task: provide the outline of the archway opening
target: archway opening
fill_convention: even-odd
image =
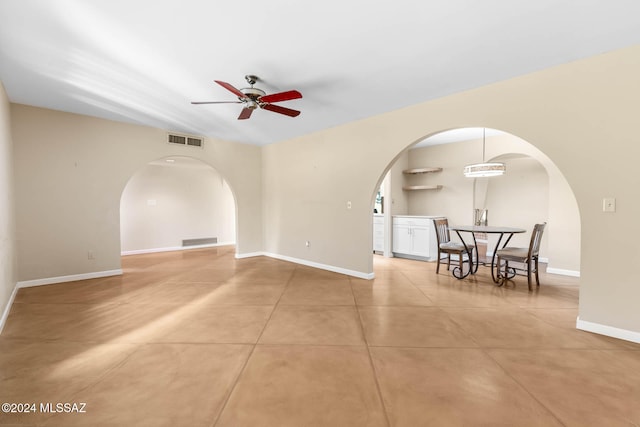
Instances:
[[[226,180],[211,166],[194,158],[179,156],[172,156],[149,162],[129,179],[121,195],[120,212],[121,253],[125,255],[142,253],[189,249],[193,248],[236,244],[236,207],[234,195]]]
[[[374,218],[372,236],[376,256],[403,256],[403,249],[393,248],[398,239],[394,237],[394,219],[404,216],[415,217],[448,217],[450,224],[473,224],[475,208],[487,210],[488,224],[524,228],[529,232],[513,238],[511,244],[526,247],[534,223],[547,222],[541,256],[547,263],[547,272],[579,277],[580,265],[580,217],[577,202],[566,180],[552,161],[533,145],[509,133],[487,129],[485,154],[482,147],[482,128],[466,128],[432,135],[410,145],[392,160],[381,176],[372,196],[372,207],[378,192],[384,193],[383,210],[384,214]],[[488,178],[466,178],[462,173],[464,166],[481,160],[505,162],[508,170],[504,176]],[[430,245],[414,244],[422,253],[410,253],[409,258],[429,261],[434,259],[437,248],[433,241]],[[380,230],[384,230],[384,250],[380,251]],[[487,250],[490,255],[495,249],[490,241]]]

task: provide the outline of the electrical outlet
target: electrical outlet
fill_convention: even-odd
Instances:
[[[614,198],[603,198],[603,212],[615,212],[616,210],[616,199]]]
[[[347,209],[351,209],[352,205],[351,201],[347,201]]]
[[[305,244],[306,247],[310,247],[310,241],[306,241]]]
[[[88,251],[87,254],[87,258],[88,260],[92,260],[94,259],[94,255],[93,251]]]

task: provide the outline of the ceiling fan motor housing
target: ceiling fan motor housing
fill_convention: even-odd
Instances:
[[[248,98],[255,102],[257,101],[259,97],[264,96],[266,93],[262,90],[257,88],[251,87],[249,88],[243,88],[239,90]],[[238,97],[242,102],[243,98]]]

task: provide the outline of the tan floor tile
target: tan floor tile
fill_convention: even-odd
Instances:
[[[380,287],[353,286],[353,294],[357,305],[362,306],[432,306],[433,302],[427,297],[417,287],[392,287],[388,286]]]
[[[565,329],[567,334],[570,336],[572,335],[579,336],[591,343],[593,348],[599,348],[636,350],[640,350],[640,344],[630,342],[576,329],[576,323],[578,315],[578,308],[560,309],[540,309],[533,308],[524,310],[528,313],[545,322],[557,327]]]
[[[93,344],[56,342],[39,342],[35,341],[3,338],[0,342],[0,402],[29,403],[36,403],[36,412],[19,414],[15,413],[0,413],[0,425],[15,423],[40,423],[47,415],[40,412],[40,403],[59,402],[71,402],[75,394],[96,382],[110,370],[122,363],[135,349],[134,345],[120,344],[106,344],[97,346]]]
[[[294,283],[292,282],[288,285],[279,302],[282,305],[354,305],[354,299],[348,279],[337,282],[335,282],[324,279],[322,280],[305,280],[301,282]]]
[[[216,426],[328,426],[385,426],[386,422],[370,363],[366,347],[270,346],[258,346],[253,353]]]
[[[435,264],[430,262],[418,261],[397,257],[388,258],[381,255],[373,255],[373,261],[374,271],[393,270],[409,271],[410,270],[427,271],[431,269],[433,264],[433,269],[435,269]]]
[[[320,280],[341,281],[348,281],[350,277],[343,274],[316,268],[298,265],[292,277],[292,282],[303,282],[311,280],[314,281]]]
[[[640,353],[635,351],[597,350],[490,350],[489,354],[512,376],[536,398],[558,416],[566,426],[621,426],[640,425]]]
[[[588,337],[579,335],[569,334],[563,329],[545,322],[526,312],[517,308],[441,308],[446,313],[482,347],[493,348],[593,348],[593,343]]]
[[[282,295],[285,288],[285,284],[261,284],[233,283],[227,283],[220,286],[212,293],[207,298],[206,303],[213,305],[265,305],[272,306],[276,304]]]
[[[189,310],[189,306],[178,306],[151,304],[111,304],[99,305],[77,304],[14,304],[2,335],[7,337],[80,342],[120,342],[137,343],[152,342],[165,333],[167,327],[171,326],[185,311]]]
[[[87,402],[87,412],[83,414],[57,414],[47,419],[44,425],[69,426],[186,426],[202,426],[210,427],[217,416],[251,350],[251,346],[237,345],[216,345],[202,344],[192,345],[150,344],[142,346],[122,364],[111,371],[98,383],[74,395],[73,400]],[[154,375],[147,374],[152,366]]]
[[[435,306],[444,307],[509,307],[513,308],[514,304],[506,297],[511,291],[491,285],[483,285],[464,283],[460,282],[442,286],[430,287],[418,287],[432,302]]]
[[[279,267],[267,266],[259,268],[254,268],[239,272],[235,275],[234,280],[260,284],[286,284],[291,278],[296,268],[288,265]]]
[[[426,287],[449,285],[458,286],[462,284],[467,285],[470,283],[474,283],[478,281],[476,276],[471,275],[462,280],[457,279],[453,276],[451,271],[447,272],[446,265],[441,267],[439,275],[435,273],[435,264],[432,271],[407,270],[403,270],[403,272],[415,286]]]
[[[248,343],[255,344],[264,328],[273,310],[273,306],[216,306],[200,305],[191,309],[187,308],[184,312],[177,314],[177,318],[166,329],[166,333],[160,335],[153,341],[160,342],[191,343]]]
[[[350,278],[352,285],[357,286],[363,285],[361,286],[375,287],[379,285],[383,286],[402,287],[400,286],[409,287],[413,287],[413,284],[404,272],[396,270],[384,270],[379,272],[375,273],[375,278],[371,280],[354,278]]]
[[[395,348],[372,348],[371,353],[385,404],[392,426],[558,426],[562,425],[554,416],[534,399],[481,350],[467,349],[417,349]]]
[[[567,425],[640,425],[638,418],[640,345],[576,330],[580,279],[541,273],[541,287],[530,293],[522,276],[496,288],[486,267],[481,267],[476,274],[459,281],[445,271],[435,275],[435,263],[373,256],[375,280],[365,280],[265,257],[236,259],[234,246],[223,247],[122,257],[123,275],[20,289],[0,339],[0,400],[87,401],[89,413],[82,416],[0,415],[0,425],[12,424],[117,426],[130,425],[199,425],[212,427],[233,390],[220,421],[220,425],[387,425],[366,344],[369,344],[392,425],[555,425],[558,418]]]
[[[22,304],[14,303],[2,333],[2,337],[25,338],[52,340],[60,339],[81,340],[81,337],[90,324],[98,324],[104,319],[109,317],[116,309],[119,304]]]
[[[219,282],[184,282],[170,281],[134,289],[130,289],[127,293],[123,295],[116,301],[131,304],[169,304],[180,305],[198,302],[217,292],[220,286]]]
[[[278,306],[273,314],[261,338],[259,343],[274,344],[306,344],[329,345],[363,345],[364,341],[356,309],[352,306]]]
[[[69,303],[92,303],[99,302],[103,303],[108,300],[118,298],[123,291],[120,277],[115,277],[98,280],[84,281],[80,281],[42,286],[23,288],[18,290],[15,299],[15,303],[56,303],[60,304]]]
[[[558,290],[554,290],[550,287],[546,287],[543,289],[535,289],[531,292],[513,292],[508,295],[508,301],[517,306],[524,308],[578,308],[578,298],[566,294]]]
[[[214,282],[222,283],[231,278],[237,273],[237,269],[199,268],[201,269],[188,270],[186,271],[182,270],[177,274],[167,277],[166,281],[189,282],[205,282],[207,283]]]
[[[428,307],[358,307],[367,341],[370,346],[435,347],[477,347],[476,343],[454,322],[444,313],[440,309]]]

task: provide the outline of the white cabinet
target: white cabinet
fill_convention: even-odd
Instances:
[[[435,229],[433,223],[433,217],[417,216],[394,216],[392,225],[393,237],[393,250],[394,256],[411,258],[430,261],[437,259],[437,240],[435,234]]]
[[[383,253],[384,251],[384,216],[381,214],[374,214],[373,219],[373,251]]]
[[[399,253],[409,254],[413,253],[413,248],[412,229],[410,225],[394,218],[393,223],[392,229],[393,243],[393,250],[394,254]]]

